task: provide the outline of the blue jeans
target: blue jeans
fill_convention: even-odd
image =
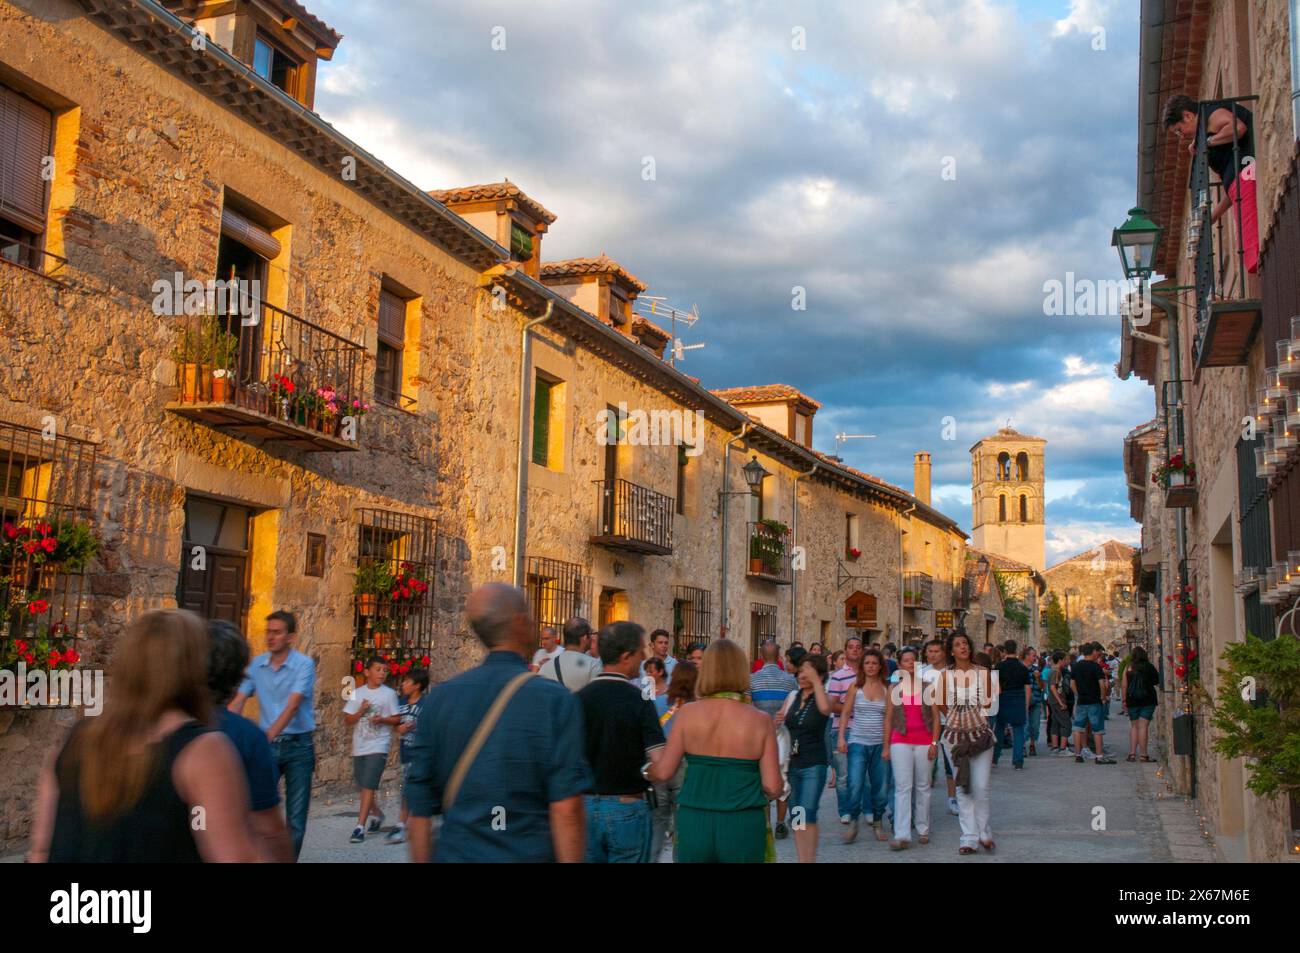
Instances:
[[[651,863],[652,822],[649,806],[644,798],[629,803],[617,796],[585,795],[584,799],[587,837],[585,862],[590,863]]]
[[[838,813],[841,817],[850,815],[848,755],[834,750],[834,744],[831,745],[832,765],[835,771],[835,787]]]
[[[310,805],[315,758],[312,732],[294,734],[278,736],[271,744],[276,772],[276,783],[283,776],[285,787],[285,802],[286,820],[291,836],[294,859],[297,860],[302,848]]]
[[[1012,760],[1014,765],[1022,765],[1024,761],[1026,712],[1023,692],[1010,692],[1002,694],[999,700],[998,712],[995,720],[994,733],[993,764],[998,763],[1003,745],[1002,741],[1004,728],[1010,726],[1012,734]]]
[[[883,822],[887,803],[889,786],[887,777],[890,772],[882,757],[883,744],[869,745],[850,743],[848,747],[849,805],[848,815],[855,821],[869,809],[875,823]]]
[[[1039,735],[1043,710],[1043,704],[1041,699],[1031,702],[1027,715],[1026,734],[1027,740],[1036,744]]]
[[[787,776],[792,790],[788,802],[791,812],[801,808],[802,816],[791,815],[792,822],[801,819],[803,823],[809,825],[817,823],[819,804],[826,781],[828,769],[825,764],[821,764],[799,768],[790,768]]]

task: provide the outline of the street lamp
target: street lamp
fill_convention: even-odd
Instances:
[[[751,491],[755,491],[760,489],[764,479],[771,475],[757,460],[756,455],[742,469],[745,480]]]
[[[1164,229],[1155,224],[1139,206],[1129,209],[1129,219],[1113,231],[1112,246],[1117,248],[1126,278],[1148,279],[1152,273],[1152,263],[1155,250]]]

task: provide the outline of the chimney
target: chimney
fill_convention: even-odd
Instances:
[[[926,452],[917,452],[914,456],[914,496],[923,503],[927,505],[931,504],[931,471],[930,454]]]

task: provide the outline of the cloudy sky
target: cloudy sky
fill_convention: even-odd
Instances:
[[[1112,538],[1135,542],[1138,528],[1129,520],[1120,454],[1123,435],[1154,412],[1148,385],[1116,380],[1119,317],[1045,316],[1043,283],[1121,278],[1108,237],[1134,200],[1138,12],[1132,0],[655,0],[541,0],[530,4],[492,0],[309,0],[308,7],[346,36],[332,63],[323,64],[316,105],[324,117],[419,186],[434,189],[510,178],[559,216],[543,244],[546,259],[608,253],[679,307],[698,306],[702,321],[681,337],[706,348],[688,352],[684,369],[715,388],[782,381],[822,401],[813,443],[833,454],[837,431],[878,435],[844,445],[845,462],[911,488],[913,451],[933,453],[936,505],[970,529],[969,446],[1004,424],[1047,439],[1048,563]],[[956,440],[942,439],[945,417],[956,419]],[[805,288],[806,310],[792,309],[795,288]]]

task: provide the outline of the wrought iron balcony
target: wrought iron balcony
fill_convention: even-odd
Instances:
[[[762,580],[780,585],[790,585],[792,581],[792,569],[788,543],[790,538],[788,530],[774,521],[748,523],[748,559],[746,575],[750,578]]]
[[[926,573],[914,572],[903,573],[903,607],[928,610],[933,608],[933,578]]]
[[[610,548],[652,555],[668,555],[672,553],[673,506],[672,498],[623,479],[593,481],[597,487],[598,531],[591,538],[591,542]]]
[[[1262,306],[1257,293],[1248,284],[1247,249],[1242,237],[1249,228],[1257,231],[1251,194],[1256,169],[1241,140],[1232,140],[1232,166],[1236,171],[1233,194],[1245,193],[1246,202],[1232,202],[1217,222],[1212,221],[1214,208],[1226,198],[1222,183],[1210,181],[1209,150],[1206,131],[1209,114],[1220,108],[1233,109],[1237,104],[1258,99],[1254,95],[1201,103],[1191,180],[1192,202],[1186,253],[1195,260],[1196,326],[1193,348],[1196,370],[1207,367],[1241,366],[1247,364],[1250,347],[1261,324]]]
[[[279,308],[258,301],[252,309],[257,320],[247,324],[236,314],[204,314],[182,316],[175,351],[177,398],[166,406],[171,411],[230,433],[279,442],[288,447],[312,451],[349,451],[358,449],[363,415],[369,404],[364,392],[364,347]]]

